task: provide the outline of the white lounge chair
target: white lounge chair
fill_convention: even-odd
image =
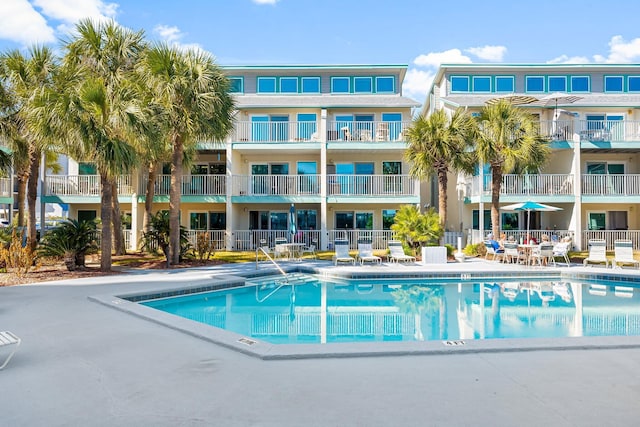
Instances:
[[[360,263],[362,265],[367,262],[375,263],[380,264],[382,260],[381,257],[376,256],[373,254],[372,243],[370,240],[358,240],[358,253],[356,258]]]
[[[21,342],[21,339],[12,333],[8,331],[2,331],[0,334],[0,350],[7,348],[11,351],[0,367],[0,370],[4,368],[12,358]]]
[[[335,240],[334,245],[335,243],[335,253],[332,258],[335,266],[341,262],[355,264],[355,259],[349,255],[349,242],[346,240]]]
[[[614,253],[615,251],[614,259],[611,265],[616,268],[626,264],[634,265],[638,268],[640,268],[640,261],[636,260],[633,256],[633,245],[631,240],[614,240]]]
[[[392,240],[388,242],[388,248],[390,252],[388,258],[390,262],[395,262],[397,263],[401,261],[404,262],[415,262],[416,258],[413,256],[405,254],[404,249],[401,242],[397,240]]]
[[[606,256],[606,243],[604,239],[590,239],[589,242],[589,253],[587,258],[583,261],[583,265],[586,266],[590,263],[604,263],[607,269],[609,262]]]
[[[570,243],[568,242],[559,242],[554,245],[553,250],[554,266],[555,264],[555,258],[558,257],[562,257],[566,263],[569,268],[570,264],[570,260],[568,255],[568,251]]]

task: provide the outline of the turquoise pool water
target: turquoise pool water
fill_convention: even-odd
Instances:
[[[250,286],[184,296],[144,301],[140,304],[256,339],[276,344],[403,341],[518,338],[544,338],[591,336],[627,336],[640,335],[640,306],[638,289],[619,282],[588,283],[559,280],[446,282],[426,280],[321,280],[317,277],[297,274],[285,281],[280,277],[268,277],[254,280]]]

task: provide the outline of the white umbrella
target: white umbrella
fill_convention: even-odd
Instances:
[[[544,101],[546,106],[554,105],[554,121],[557,117],[558,104],[570,104],[575,102],[583,98],[582,96],[573,95],[568,93],[560,92],[554,92],[539,99],[542,101]]]
[[[497,97],[489,99],[486,104],[492,105],[504,100],[505,101],[513,105],[518,105],[529,104],[538,101],[538,98],[529,95],[519,94],[511,94]]]
[[[529,234],[530,216],[531,211],[558,211],[563,209],[561,208],[552,206],[536,202],[530,201],[526,201],[501,207],[501,210],[508,211],[527,211],[527,234]]]

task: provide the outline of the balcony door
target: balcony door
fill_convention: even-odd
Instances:
[[[252,125],[252,141],[260,142],[275,141],[289,141],[289,115],[256,115],[251,117]]]
[[[289,165],[286,163],[267,163],[263,164],[255,164],[251,165],[251,170],[252,194],[279,194],[279,191],[286,187],[287,183],[283,180],[278,178],[279,175],[288,175],[289,171]]]
[[[625,194],[625,165],[622,163],[596,162],[589,162],[586,166],[586,171],[588,175],[608,175],[601,177],[594,177],[589,179],[587,190],[591,194],[607,194],[612,195],[621,194]]]

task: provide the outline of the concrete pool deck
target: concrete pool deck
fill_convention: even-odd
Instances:
[[[90,296],[144,291],[192,283],[220,275],[241,275],[256,271],[253,263],[179,271],[140,271],[90,280],[80,279],[0,288],[0,330],[10,330],[22,339],[22,345],[7,367],[0,372],[2,425],[16,426],[111,426],[115,425],[148,426],[412,426],[438,425],[573,426],[638,425],[640,389],[640,349],[615,347],[587,350],[583,349],[463,353],[354,358],[328,358],[264,361],[91,301]],[[462,274],[476,272],[517,271],[521,268],[476,260],[467,263],[426,266],[338,267],[359,271],[388,269],[450,271]],[[613,273],[614,269],[571,267],[572,272]],[[615,270],[616,273],[639,276],[638,270]]]

